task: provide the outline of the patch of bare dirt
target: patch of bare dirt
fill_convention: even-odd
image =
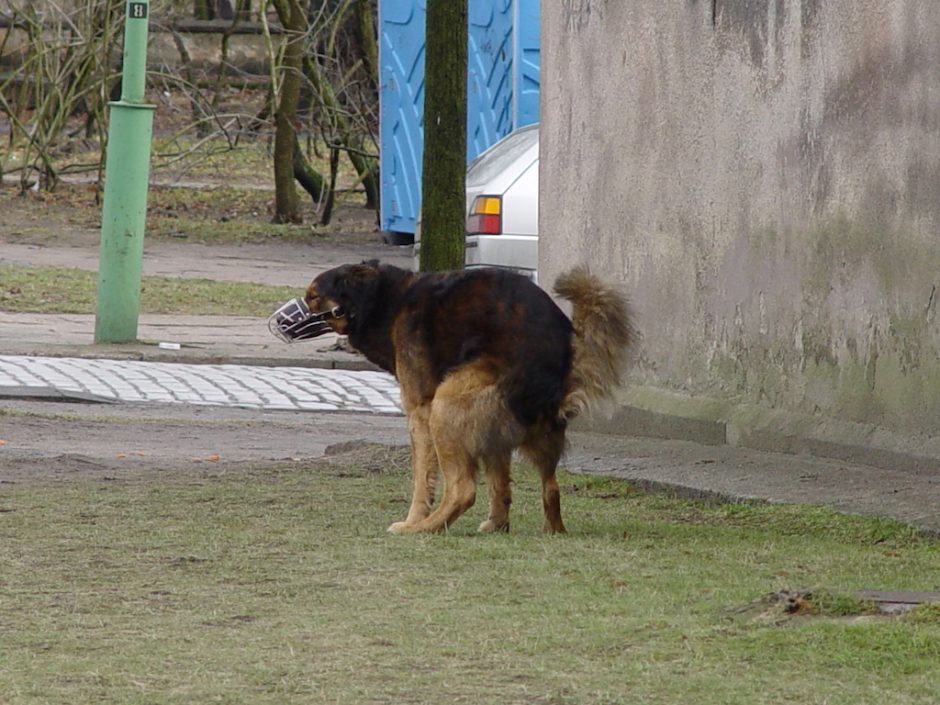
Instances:
[[[408,436],[404,418],[355,414],[272,411],[178,405],[88,404],[0,399],[0,486],[94,479],[156,479],[166,472],[231,472],[251,465],[288,463],[306,466],[328,453],[334,463],[351,459],[365,468],[402,467],[402,457],[407,456]]]

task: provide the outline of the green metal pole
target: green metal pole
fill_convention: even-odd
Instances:
[[[139,309],[143,248],[150,164],[150,152],[154,106],[144,104],[149,8],[149,0],[127,0],[126,11],[123,62],[122,99],[111,103],[110,122],[106,163],[95,337],[95,343],[123,343],[136,341]]]

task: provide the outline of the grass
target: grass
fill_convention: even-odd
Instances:
[[[333,219],[328,226],[319,225],[319,216],[306,193],[300,192],[300,208],[305,224],[272,224],[274,193],[268,191],[222,187],[202,189],[175,187],[155,187],[149,191],[148,202],[147,237],[197,243],[332,242],[347,241],[351,238],[378,241],[375,212],[365,208],[365,196],[357,192],[338,193]]]
[[[166,241],[210,244],[347,242],[352,239],[378,242],[376,212],[365,208],[365,196],[358,192],[337,193],[336,206],[330,225],[322,226],[313,203],[305,193],[300,193],[300,210],[305,224],[272,224],[274,191],[219,185],[204,188],[188,187],[154,186],[148,190],[147,241]],[[35,241],[58,245],[74,243],[76,228],[84,231],[81,236],[86,241],[91,234],[97,246],[101,220],[101,209],[92,186],[63,183],[53,193],[39,192],[20,195],[13,189],[0,189],[0,208],[6,215],[4,238],[14,241]]]
[[[248,283],[149,276],[142,278],[140,307],[141,313],[267,316],[282,302],[299,295],[295,287],[277,287]],[[95,313],[98,273],[68,268],[50,267],[0,266],[0,310],[9,312],[48,313]]]
[[[213,244],[246,243],[332,241],[347,240],[351,237],[378,239],[376,213],[365,208],[365,196],[354,170],[346,158],[342,159],[333,217],[329,225],[320,226],[318,205],[298,186],[299,209],[305,224],[271,224],[274,208],[273,166],[268,141],[260,138],[242,140],[238,146],[230,149],[226,142],[216,141],[197,149],[192,139],[174,140],[159,138],[154,143],[151,176],[152,185],[148,191],[147,238],[153,240],[168,240]],[[94,184],[61,182],[52,193],[42,191],[19,194],[16,188],[0,189],[0,210],[5,211],[6,237],[17,239],[63,241],[75,226],[96,230],[100,227],[101,205]],[[99,160],[96,150],[71,153],[63,163],[94,164]],[[326,175],[326,159],[315,158],[312,165]],[[176,160],[172,155],[191,151],[190,156]],[[89,180],[97,176],[93,170],[86,175]]]
[[[940,610],[923,607],[904,617],[876,617],[846,596],[861,588],[927,590],[940,588],[940,546],[903,526],[806,507],[709,505],[641,494],[617,481],[562,475],[563,503],[571,535],[541,536],[540,499],[531,471],[518,470],[512,535],[478,536],[474,530],[485,509],[483,500],[445,536],[390,537],[383,528],[405,514],[409,479],[406,454],[396,451],[367,457],[349,456],[307,467],[254,467],[199,474],[164,473],[3,487],[0,502],[0,692],[5,703],[438,703],[722,703],[934,703],[940,675]],[[816,609],[789,616],[769,605],[754,612],[737,610],[779,590],[810,588],[826,596]]]
[[[277,241],[308,242],[312,239],[309,226],[271,224],[274,195],[272,191],[243,189],[229,187],[197,188],[167,187],[152,187],[148,193],[147,237],[203,243],[221,242],[226,243]]]
[[[155,134],[150,151],[150,166],[151,180],[167,184],[187,182],[223,184],[246,184],[264,187],[273,192],[273,129],[263,129],[256,133],[242,132],[233,143],[220,134],[205,138],[195,135],[193,131],[179,131],[180,124],[173,124],[173,115],[159,108],[155,114]],[[74,139],[60,144],[61,149],[52,155],[56,170],[63,174],[84,174],[88,179],[97,177],[101,154],[98,144],[92,140]],[[323,141],[317,141],[311,152],[307,150],[307,139],[301,139],[310,166],[326,178],[329,172],[329,152]],[[0,145],[0,159],[9,174],[24,162],[23,141],[12,144],[5,138]],[[345,190],[358,184],[358,175],[345,153],[339,158],[338,187]],[[265,96],[259,93],[240,98],[237,105],[253,113],[262,108]],[[81,128],[81,123],[73,121],[71,128]],[[160,103],[160,95],[152,95],[153,99]],[[248,102],[252,102],[255,108],[247,108]]]

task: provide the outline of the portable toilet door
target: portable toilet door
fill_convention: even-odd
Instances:
[[[420,212],[423,129],[425,35],[425,0],[379,0],[380,61],[380,130],[381,222],[388,241],[402,243],[413,237]],[[538,50],[539,25],[538,0],[468,0],[467,160],[471,159],[516,127],[538,120],[539,55]]]
[[[514,4],[514,42],[513,55],[514,59],[513,78],[513,129],[538,122],[540,114],[540,0],[517,0]]]

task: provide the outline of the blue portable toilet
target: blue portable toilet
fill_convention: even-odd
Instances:
[[[425,0],[379,0],[381,221],[383,230],[396,234],[414,234],[420,210],[423,127],[425,28]],[[468,0],[468,69],[467,156],[468,162],[514,128],[539,121],[539,0]]]

